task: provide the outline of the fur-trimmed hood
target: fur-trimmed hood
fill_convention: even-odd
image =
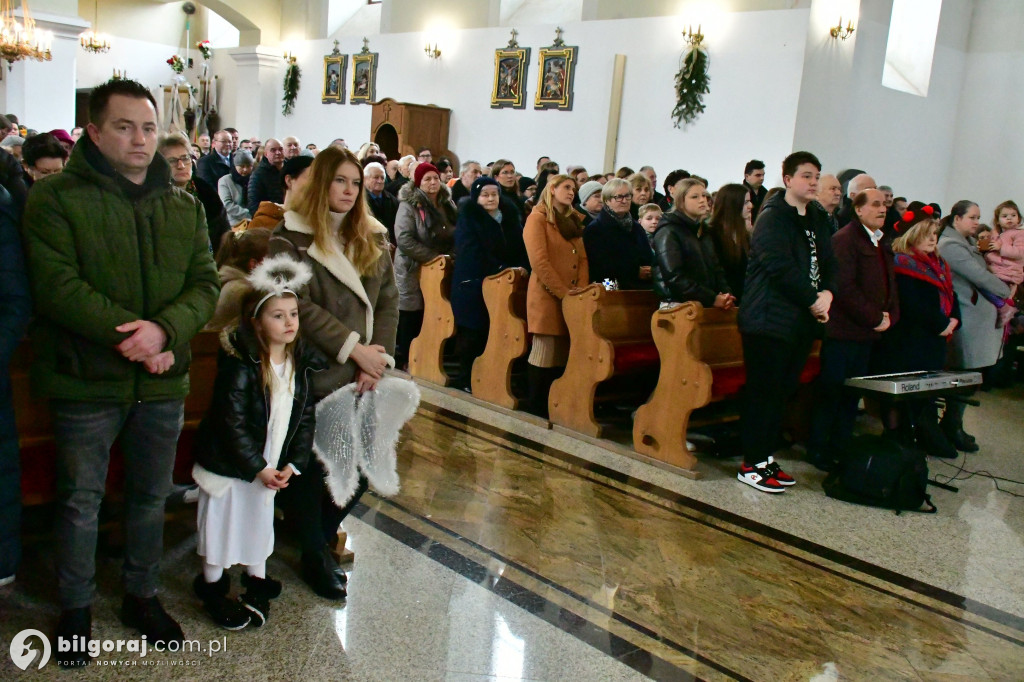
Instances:
[[[255,335],[250,327],[243,327],[237,324],[231,324],[219,333],[220,346],[227,355],[238,360],[256,365],[260,364],[259,351],[259,343]],[[296,368],[308,368],[314,371],[326,369],[328,365],[322,354],[312,345],[301,338],[301,330],[295,346]]]

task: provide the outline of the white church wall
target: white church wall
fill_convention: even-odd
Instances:
[[[716,25],[703,27],[711,57],[711,94],[706,97],[707,110],[695,124],[683,130],[673,128],[670,116],[674,103],[674,76],[682,47],[681,26],[675,17],[564,23],[566,44],[580,46],[573,112],[535,110],[531,107],[536,90],[538,47],[552,44],[555,26],[527,26],[520,29],[519,44],[533,47],[527,85],[528,107],[524,110],[490,109],[494,49],[508,42],[508,28],[452,31],[441,41],[442,59],[429,61],[423,53],[423,33],[370,35],[370,49],[380,53],[376,96],[452,108],[450,145],[460,156],[485,162],[509,155],[523,171],[532,174],[536,157],[546,153],[566,165],[579,163],[593,171],[604,170],[603,163],[613,59],[616,52],[627,55],[625,88],[616,165],[654,165],[660,177],[679,167],[703,174],[714,186],[742,179],[742,165],[753,156],[777,166],[792,147],[802,69],[808,10],[735,13],[721,16]],[[323,55],[330,52],[332,40],[305,43],[299,56],[304,78],[294,114],[278,117],[276,133],[323,145],[341,135],[354,147],[369,138],[370,106],[324,105],[320,103]],[[340,50],[351,54],[361,49],[361,38],[342,36]]]
[[[837,172],[854,166],[870,172],[878,183],[891,185],[898,195],[949,205],[951,197],[947,191],[961,89],[964,79],[966,39],[971,20],[970,0],[944,0],[928,97],[921,97],[883,87],[881,83],[892,0],[862,0],[853,41],[832,40],[826,29],[839,18],[830,8],[831,0],[815,0],[809,25],[794,146],[818,154],[826,172]]]
[[[946,190],[947,202],[970,198],[980,204],[983,222],[990,224],[993,208],[1005,199],[1023,200],[1024,176],[1024,140],[1019,133],[1024,123],[1024,49],[1020,43],[1019,29],[1024,23],[1024,4],[1014,0],[976,0],[962,89],[960,94],[958,116],[950,162],[949,184]]]

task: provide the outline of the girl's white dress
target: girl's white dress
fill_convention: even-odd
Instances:
[[[237,564],[256,565],[265,562],[272,553],[274,546],[274,491],[269,489],[257,478],[251,482],[215,474],[196,464],[193,468],[193,476],[200,488],[197,513],[198,541],[197,552],[209,564],[226,568]],[[287,359],[282,365],[272,364],[274,379],[271,389],[271,407],[263,456],[268,465],[276,468],[288,429],[294,392],[294,377],[291,360]]]

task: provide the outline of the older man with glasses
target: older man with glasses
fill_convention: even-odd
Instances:
[[[279,204],[284,202],[284,190],[282,182],[281,170],[285,160],[284,155],[284,148],[281,142],[271,137],[266,143],[264,156],[250,177],[248,188],[248,208],[251,215],[255,216],[261,202],[268,201]]]
[[[191,145],[182,132],[163,136],[158,143],[158,153],[165,158],[170,166],[172,184],[192,194],[203,206],[206,215],[211,247],[215,253],[219,246],[222,235],[230,229],[225,208],[215,187],[210,185],[201,178],[193,176],[192,156],[189,152]]]

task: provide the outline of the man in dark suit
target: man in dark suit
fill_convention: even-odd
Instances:
[[[216,189],[220,178],[229,173],[231,166],[231,134],[225,130],[221,130],[213,135],[212,152],[200,158],[197,164],[197,176],[211,186]]]

